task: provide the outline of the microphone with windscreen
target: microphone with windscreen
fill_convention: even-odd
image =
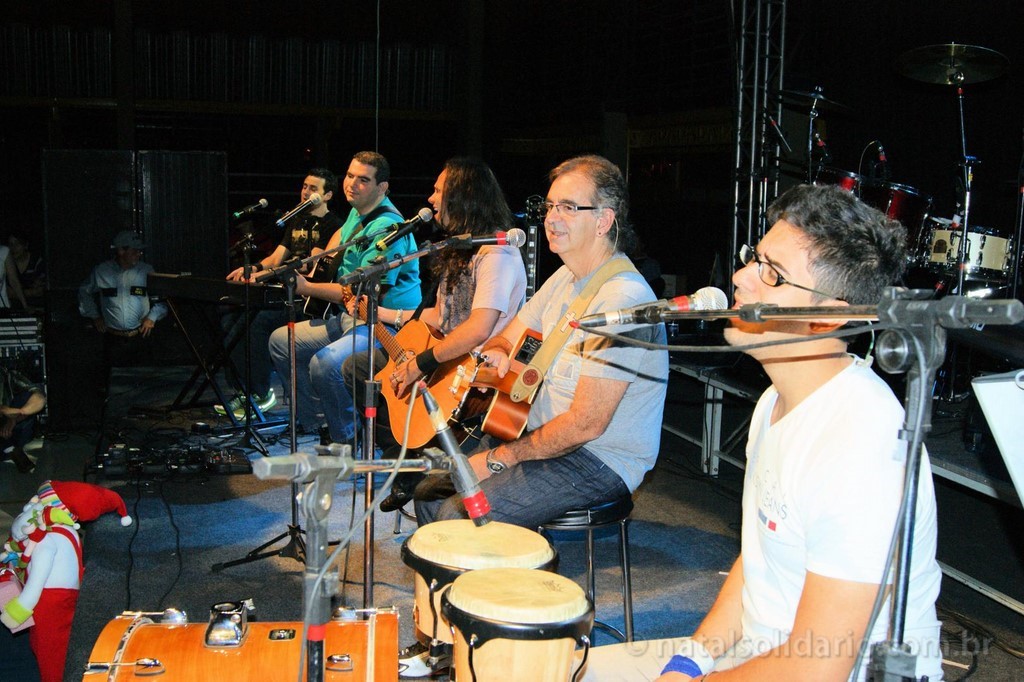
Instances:
[[[728,300],[726,294],[716,287],[705,287],[688,296],[680,296],[670,299],[643,304],[624,309],[585,316],[579,320],[578,326],[585,328],[627,324],[662,323],[664,313],[711,310],[723,310],[728,308]]]
[[[279,227],[283,227],[287,221],[309,208],[318,206],[322,201],[321,195],[317,193],[313,193],[303,202],[283,215],[275,222]]]

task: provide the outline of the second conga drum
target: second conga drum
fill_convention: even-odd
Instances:
[[[528,569],[485,569],[460,575],[445,592],[442,599],[442,610],[454,633],[453,663],[458,681],[495,682],[509,680],[528,680],[532,682],[565,682],[578,677],[582,664],[573,669],[575,646],[590,647],[588,636],[593,626],[594,614],[593,605],[579,586],[573,581],[558,574]]]
[[[432,639],[452,643],[448,626],[438,623],[441,590],[465,572],[489,568],[524,568],[552,570],[556,567],[556,554],[549,541],[535,531],[505,523],[493,522],[477,527],[470,519],[439,521],[422,526],[402,545],[403,562],[415,571],[415,600],[413,618],[418,630]]]

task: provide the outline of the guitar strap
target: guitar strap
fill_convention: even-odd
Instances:
[[[360,216],[359,225],[348,238],[349,241],[358,236],[364,229],[367,225],[377,218],[386,213],[390,213],[394,215],[401,221],[403,216],[393,208],[385,205],[380,205],[364,216]]]
[[[360,227],[354,231],[350,237],[350,239],[355,237],[370,223],[378,217],[386,213],[391,213],[398,217],[401,222],[402,218],[402,215],[390,207],[385,205],[380,205],[371,212],[360,218]]]
[[[370,223],[378,217],[387,213],[394,214],[400,220],[404,217],[391,207],[385,205],[381,205],[359,219],[359,225],[352,233],[349,237],[349,241],[359,235],[365,228]],[[312,317],[325,317],[336,309],[336,304],[325,301],[322,302],[323,308],[319,311],[315,306],[311,308],[311,303],[316,299],[309,297],[303,307],[303,312]],[[337,265],[333,266],[335,278],[341,265],[340,257],[345,253],[340,253],[330,258],[339,257]]]
[[[629,258],[613,258],[604,264],[591,278],[567,310],[560,323],[543,341],[541,346],[513,384],[509,397],[514,402],[532,402],[546,372],[563,347],[573,330],[570,323],[581,318],[603,284],[614,275],[623,272],[637,272]]]

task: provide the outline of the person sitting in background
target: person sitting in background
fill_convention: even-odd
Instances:
[[[152,302],[148,294],[148,275],[155,268],[141,260],[144,244],[137,234],[129,230],[121,230],[114,238],[111,247],[115,252],[113,258],[98,264],[78,289],[79,314],[91,320],[94,328],[104,336],[103,353],[104,366],[108,372],[113,363],[140,359],[148,350],[147,342],[157,322],[168,313],[166,304]]]
[[[0,260],[5,276],[0,278],[0,308],[11,309],[11,294],[21,305],[22,309],[28,310],[29,308],[21,282],[11,248],[0,244]]]
[[[7,242],[17,275],[19,281],[26,300],[35,305],[42,305],[46,285],[46,274],[44,262],[42,256],[33,254],[30,249],[31,244],[25,232],[18,230],[10,231]]]
[[[44,409],[46,402],[45,396],[40,386],[32,382],[18,371],[0,366],[0,461],[12,460],[21,473],[30,473],[34,468],[34,464],[25,453],[24,448],[33,438],[37,415]]]

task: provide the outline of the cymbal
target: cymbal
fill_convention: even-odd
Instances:
[[[951,43],[919,47],[905,52],[896,59],[896,66],[900,73],[912,79],[927,83],[946,85],[974,84],[994,79],[1002,75],[1009,65],[1009,60],[999,52],[983,47]]]
[[[850,107],[824,96],[819,88],[812,92],[789,90],[781,90],[774,93],[774,97],[778,98],[785,104],[790,104],[809,108],[813,106],[817,109],[836,111],[850,111]]]

